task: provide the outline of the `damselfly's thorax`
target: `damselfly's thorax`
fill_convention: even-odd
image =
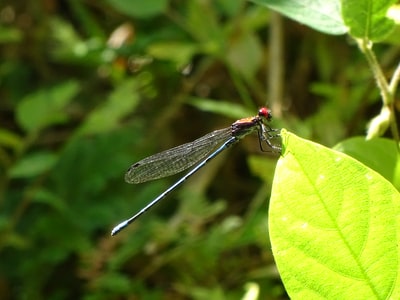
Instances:
[[[266,125],[272,118],[271,111],[265,107],[260,108],[257,116],[240,119],[235,122],[231,125],[232,135],[240,139],[249,134],[255,132],[260,131],[263,125]]]

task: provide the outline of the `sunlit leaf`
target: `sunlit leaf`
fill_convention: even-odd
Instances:
[[[347,155],[299,138],[283,130],[281,133],[283,142],[283,153],[277,165],[270,204],[269,219],[270,234],[273,252],[281,276],[287,291],[292,299],[399,299],[399,246],[400,195],[390,183],[380,175]]]

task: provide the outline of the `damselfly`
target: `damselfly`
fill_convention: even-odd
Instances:
[[[278,136],[276,129],[272,129],[268,124],[271,120],[271,111],[265,107],[259,109],[257,116],[245,118],[236,121],[229,127],[224,129],[216,130],[196,140],[156,154],[148,157],[132,165],[125,174],[125,181],[129,183],[140,183],[169,176],[178,173],[191,167],[200,161],[201,162],[169,188],[130,218],[117,225],[112,231],[111,235],[115,235],[124,228],[126,227],[150,208],[164,198],[181,184],[224,150],[236,143],[241,139],[251,133],[258,132],[260,147],[264,152],[262,145],[264,141],[268,146],[274,150],[280,150],[280,148],[272,144],[270,140]],[[223,144],[212,153],[210,152],[222,143]]]

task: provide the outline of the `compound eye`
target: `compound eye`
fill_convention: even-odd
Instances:
[[[271,112],[268,108],[264,107],[263,107],[259,109],[258,115],[259,117],[263,117],[267,119],[268,120],[270,120],[272,117]]]

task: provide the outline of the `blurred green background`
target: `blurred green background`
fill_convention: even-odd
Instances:
[[[117,236],[111,238],[110,231],[116,224],[132,215],[175,181],[180,175],[139,185],[129,185],[124,182],[124,173],[131,164],[151,154],[195,139],[213,130],[230,126],[236,119],[255,115],[259,106],[269,105],[274,118],[272,128],[285,127],[301,136],[331,146],[349,136],[364,134],[366,122],[380,110],[379,97],[366,62],[352,42],[344,36],[328,36],[284,18],[269,10],[246,1],[206,0],[169,1],[165,0],[134,1],[122,0],[88,1],[20,1],[2,0],[0,7],[0,299],[287,299],[272,257],[268,235],[268,201],[277,155],[261,152],[256,136],[249,137],[219,157],[158,205]],[[387,46],[375,49],[385,69],[390,70],[399,54],[398,48]]]

